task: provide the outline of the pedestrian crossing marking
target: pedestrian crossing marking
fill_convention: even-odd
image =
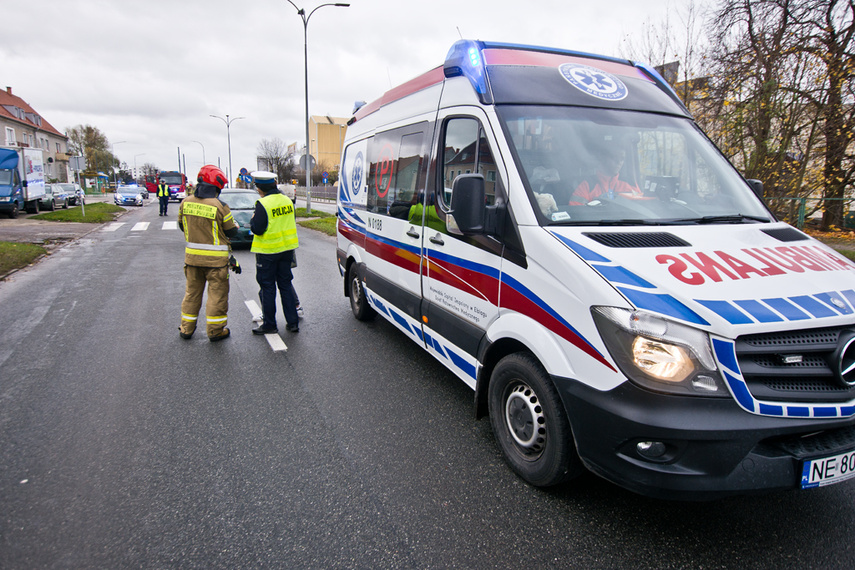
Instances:
[[[287,351],[287,346],[278,333],[276,333],[263,335],[274,352],[283,351]],[[245,300],[245,303],[251,314],[253,322],[259,324],[263,321],[262,310],[254,300]]]
[[[112,222],[105,225],[102,229],[102,231],[109,232],[115,232],[126,224],[123,222]],[[147,231],[151,225],[151,222],[139,222],[132,226],[131,231]],[[166,221],[162,223],[161,230],[179,230],[178,223],[177,221]]]

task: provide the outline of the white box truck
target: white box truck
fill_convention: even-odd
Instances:
[[[23,209],[30,213],[38,212],[39,199],[45,195],[45,174],[43,150],[35,148],[3,147],[0,151],[0,213],[4,213],[11,218],[17,217],[19,211]]]

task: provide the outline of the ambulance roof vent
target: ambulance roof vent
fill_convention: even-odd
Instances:
[[[593,233],[585,232],[583,235],[605,246],[613,248],[650,248],[673,247],[689,247],[691,244],[672,234],[665,232],[609,232]]]
[[[787,227],[783,228],[760,230],[764,233],[780,241],[785,242],[801,241],[810,239],[807,235],[791,227]]]

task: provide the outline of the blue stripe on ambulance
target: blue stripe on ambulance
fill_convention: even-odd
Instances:
[[[753,324],[754,322],[767,323],[786,321],[795,321],[833,317],[852,314],[854,309],[845,300],[855,301],[855,291],[849,290],[840,292],[831,291],[808,295],[803,295],[786,298],[771,298],[759,300],[748,299],[728,301],[724,300],[694,299],[732,324]]]
[[[750,392],[739,367],[735,350],[735,342],[723,339],[713,338],[712,343],[715,357],[723,373],[726,382],[734,398],[743,409],[752,413],[765,416],[803,418],[825,418],[848,417],[855,415],[855,400],[841,405],[813,404],[809,403],[791,404],[783,404],[756,400]]]
[[[709,323],[694,311],[673,296],[663,293],[652,293],[615,285],[618,290],[636,307],[707,327]],[[590,264],[603,278],[613,284],[620,284],[647,289],[657,289],[654,285],[624,267],[616,265],[609,259],[557,233],[551,233],[569,248]]]

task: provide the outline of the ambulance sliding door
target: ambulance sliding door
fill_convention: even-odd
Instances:
[[[478,108],[472,108],[472,116],[448,116],[437,124],[439,136],[434,164],[424,219],[424,251],[423,288],[425,300],[423,327],[426,347],[468,384],[475,387],[478,347],[490,323],[497,318],[502,257],[502,244],[491,236],[468,237],[451,233],[446,229],[453,198],[452,191],[454,179],[463,174],[480,174],[484,176],[487,195],[485,206],[494,204],[498,195],[501,200],[504,195],[499,174],[503,170],[494,157],[489,131],[485,129],[486,119]]]
[[[371,305],[399,328],[418,342],[422,342],[421,321],[421,209],[419,205],[423,196],[427,162],[424,155],[430,138],[429,123],[424,122],[378,133],[369,141],[368,162],[365,250],[367,257],[366,289]]]

